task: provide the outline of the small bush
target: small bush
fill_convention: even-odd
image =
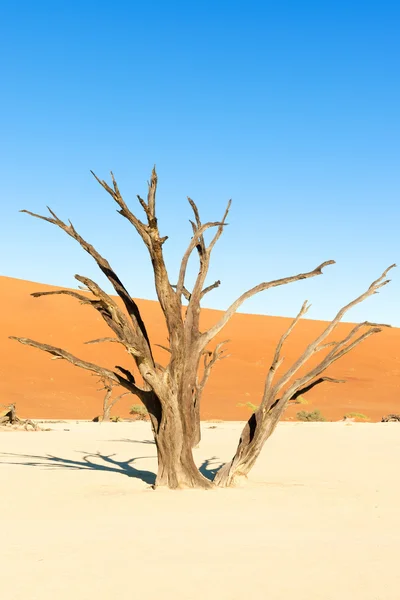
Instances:
[[[249,408],[252,412],[255,412],[259,407],[259,406],[254,404],[250,402],[245,402],[247,403],[238,403],[237,406],[240,407],[245,407]]]
[[[132,405],[130,409],[130,414],[131,414],[135,416],[139,419],[146,419],[148,415],[147,409],[142,405]]]
[[[305,405],[309,404],[308,400],[302,396],[298,396],[294,402],[296,404]]]
[[[363,420],[369,420],[369,418],[365,415],[361,413],[353,412],[352,412],[344,415],[344,418],[355,418]]]
[[[299,421],[304,421],[308,422],[311,421],[318,422],[322,422],[326,421],[326,417],[325,419],[318,409],[314,409],[316,410],[310,412],[303,410],[298,412],[296,416]]]

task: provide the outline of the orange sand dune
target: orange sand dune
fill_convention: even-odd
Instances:
[[[16,402],[21,416],[36,418],[91,419],[101,412],[102,393],[96,377],[61,360],[52,360],[50,355],[8,339],[9,335],[28,337],[67,349],[82,358],[110,367],[118,364],[130,367],[129,356],[115,344],[101,344],[85,346],[83,342],[110,334],[102,319],[89,307],[80,305],[72,298],[64,296],[32,298],[29,293],[57,288],[6,277],[0,277],[0,289],[2,304],[0,319],[0,403]],[[319,408],[328,419],[339,419],[349,412],[363,413],[373,420],[380,420],[383,414],[400,411],[400,329],[393,328],[374,336],[333,366],[329,372],[330,376],[348,380],[346,384],[322,384],[307,394],[308,406],[292,406],[287,410],[285,418],[293,418],[298,410]],[[231,357],[215,366],[203,399],[202,419],[244,420],[250,413],[249,408],[237,406],[248,402],[258,404],[261,396],[265,377],[277,340],[291,320],[286,318],[241,314],[237,314],[226,327],[220,339],[230,339],[229,350]],[[298,325],[287,344],[284,366],[289,364],[322,329],[325,323],[319,321],[303,320]],[[165,342],[165,330],[162,313],[155,301],[138,300],[139,305],[153,344]],[[114,408],[114,415],[127,416],[131,405],[139,402],[132,396],[126,396]],[[205,309],[203,313],[203,327],[209,326],[219,318],[219,311]],[[165,351],[155,348],[156,359],[160,362],[166,361]],[[341,324],[339,334],[350,330],[351,324]]]

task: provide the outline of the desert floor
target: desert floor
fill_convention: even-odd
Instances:
[[[194,600],[208,598],[219,600],[253,599],[286,600],[398,600],[400,587],[398,560],[400,553],[399,471],[400,455],[400,424],[281,423],[264,450],[245,487],[211,491],[153,491],[149,486],[154,480],[156,457],[148,422],[98,424],[72,421],[43,425],[53,431],[0,433],[1,597],[7,600],[120,600],[136,598]],[[197,463],[211,470],[232,455],[242,426],[239,422],[203,423],[203,442],[195,452]]]

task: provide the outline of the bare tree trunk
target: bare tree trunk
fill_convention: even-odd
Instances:
[[[110,421],[110,417],[111,407],[108,406],[104,408],[102,418],[102,422],[108,422]]]
[[[157,447],[158,465],[158,470],[155,487],[166,486],[172,489],[185,488],[195,488],[210,489],[214,485],[200,473],[194,461],[192,451],[193,430],[188,430],[192,425],[192,415],[183,409],[183,403],[175,400],[173,390],[170,395],[163,404],[159,401],[158,408],[161,412],[161,419],[159,412],[150,414],[155,442]],[[158,399],[154,399],[155,406]]]
[[[243,429],[235,455],[230,462],[225,464],[217,473],[213,483],[220,487],[228,487],[234,485],[242,478],[247,476],[257,459],[265,443],[274,431],[280,419],[283,409],[276,409],[264,416],[260,410],[253,413]]]
[[[186,426],[191,442],[191,447],[194,448],[200,443],[201,436],[200,423],[200,398],[197,397],[198,390],[196,385],[199,360],[199,354],[198,351],[189,355],[181,366],[180,370],[182,374],[180,390],[182,411],[186,422]]]
[[[201,432],[200,409],[200,398],[195,394],[193,402],[194,406],[193,407],[193,428],[192,447],[195,448],[200,444],[201,438]]]
[[[112,387],[108,389],[107,390],[103,402],[103,409],[102,422],[106,422],[110,421],[110,415],[112,404],[108,402],[110,398],[112,393]]]
[[[158,458],[158,469],[155,487],[166,486],[171,489],[186,488],[195,488],[210,489],[214,485],[200,473],[194,462],[192,451],[192,445],[190,437],[181,435],[182,429],[182,423],[176,418],[167,418],[163,422],[159,432],[154,435],[157,448]]]

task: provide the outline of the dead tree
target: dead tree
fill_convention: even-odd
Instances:
[[[110,421],[111,410],[120,399],[131,392],[124,392],[112,398],[113,389],[116,387],[116,383],[108,378],[102,376],[99,381],[102,383],[102,387],[97,391],[106,391],[103,400],[103,411],[101,417],[95,419],[104,422]]]
[[[49,217],[22,211],[57,226],[79,243],[84,250],[91,255],[122,301],[125,311],[91,279],[78,275],[74,276],[92,296],[69,290],[61,290],[32,294],[36,297],[51,294],[65,294],[95,308],[115,335],[94,341],[119,343],[125,348],[144,383],[138,385],[133,371],[118,366],[113,370],[82,360],[63,349],[26,338],[13,338],[24,344],[35,347],[108,379],[123,387],[140,399],[149,413],[158,455],[158,472],[155,486],[210,488],[216,484],[222,486],[231,485],[237,476],[247,474],[290,400],[325,380],[321,375],[330,365],[371,335],[381,331],[381,326],[365,323],[356,326],[348,335],[336,342],[326,341],[346,312],[353,306],[375,293],[388,282],[386,278],[387,271],[363,294],[341,310],[332,322],[291,367],[275,381],[278,368],[282,364],[281,349],[295,325],[308,309],[307,302],[279,343],[266,382],[262,402],[250,419],[242,433],[237,451],[232,461],[221,469],[212,483],[200,473],[194,462],[192,448],[198,443],[200,423],[200,396],[212,366],[207,359],[209,346],[244,302],[249,298],[265,290],[321,275],[324,267],[333,264],[332,260],[326,261],[310,271],[259,284],[243,293],[220,317],[208,331],[201,331],[199,325],[201,305],[204,296],[220,285],[220,280],[206,286],[206,281],[212,252],[224,229],[231,202],[227,206],[221,221],[202,223],[196,203],[188,199],[195,218],[191,222],[193,235],[181,261],[177,284],[170,282],[164,259],[163,246],[168,236],[161,236],[156,216],[156,198],[157,176],[154,168],[148,186],[147,201],[137,196],[146,218],[144,223],[128,207],[111,172],[111,185],[93,175],[117,204],[119,213],[130,222],[148,249],[154,274],[156,292],[166,323],[169,341],[169,360],[165,367],[155,362],[148,334],[137,305],[108,261],[88,242],[79,234],[71,222],[65,223],[49,208]],[[185,281],[189,259],[193,252],[198,252],[199,270],[191,292],[186,288]],[[315,353],[321,351],[324,358],[306,374],[293,380],[296,374]],[[203,378],[199,380],[199,366],[205,355],[206,361]],[[216,230],[210,242],[206,243],[204,235],[210,229]],[[210,357],[220,353],[218,346]],[[187,305],[183,311],[183,299]]]
[[[16,404],[11,404],[9,405],[4,405],[0,407],[0,426],[9,426],[19,428],[23,428],[27,430],[29,426],[36,431],[40,429],[34,422],[29,419],[22,419],[17,416],[16,411]]]

